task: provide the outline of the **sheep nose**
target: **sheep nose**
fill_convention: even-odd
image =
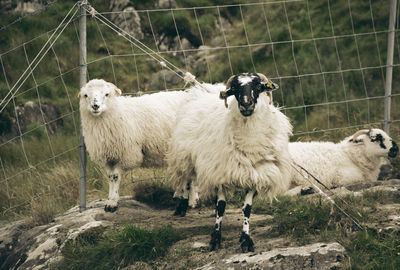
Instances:
[[[399,150],[398,146],[397,145],[393,140],[392,142],[392,147],[391,147],[388,155],[393,158],[396,157]]]
[[[240,107],[246,110],[253,109],[254,109],[254,104],[252,100],[248,99],[243,99],[240,103]]]
[[[93,107],[92,108],[95,110],[96,110],[100,107],[96,104],[95,104],[91,106]]]
[[[250,106],[251,104],[252,106],[252,100],[247,96],[243,96],[242,100],[241,101],[242,105],[246,107]]]

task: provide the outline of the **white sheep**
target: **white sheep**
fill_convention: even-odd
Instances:
[[[225,99],[225,104],[228,109],[218,100],[218,94],[203,92],[182,107],[177,116],[177,123],[171,137],[170,149],[167,155],[168,169],[173,187],[184,189],[189,186],[191,182],[196,185],[201,196],[207,197],[217,194],[216,215],[216,222],[210,244],[211,251],[220,247],[221,239],[221,223],[225,208],[225,192],[239,188],[247,191],[243,209],[244,220],[242,233],[240,239],[242,251],[254,251],[253,242],[249,235],[249,221],[253,196],[258,192],[272,197],[287,190],[289,186],[290,164],[290,157],[288,151],[288,143],[292,128],[287,117],[271,104],[267,92],[277,89],[277,85],[273,83],[262,74],[257,73],[243,73],[232,77],[228,81],[226,87],[219,85],[214,87],[220,91],[220,98]],[[177,212],[181,211],[178,205]]]
[[[105,212],[113,212],[118,208],[119,188],[123,171],[142,166],[160,166],[166,164],[164,159],[177,111],[181,103],[187,96],[187,92],[181,91],[162,92],[138,97],[121,96],[121,91],[113,84],[100,79],[93,79],[84,86],[79,93],[80,101],[80,111],[82,126],[82,130],[86,146],[91,159],[98,165],[105,168],[109,179],[109,195],[105,207]]]
[[[398,150],[398,145],[382,130],[376,129],[358,131],[353,135],[348,137],[339,143],[327,142],[299,142],[289,143],[289,152],[294,162],[294,167],[297,164],[303,167],[329,188],[344,186],[352,183],[361,182],[376,181],[379,174],[381,165],[388,162],[388,157],[396,157]],[[313,178],[308,176],[306,172],[299,168],[300,174],[294,168],[292,171],[292,183],[295,188],[289,191],[289,194],[296,194],[300,192],[300,189],[310,191],[311,185],[304,177],[308,177],[310,181],[315,182]]]

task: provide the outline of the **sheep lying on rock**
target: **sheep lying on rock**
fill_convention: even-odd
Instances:
[[[299,142],[289,143],[289,152],[294,162],[294,166],[300,165],[321,181],[324,185],[330,188],[342,186],[357,182],[377,181],[381,165],[388,163],[388,157],[396,157],[398,150],[398,146],[383,130],[377,129],[371,129],[369,130],[360,130],[353,135],[336,144],[331,142]],[[292,184],[297,187],[293,189],[288,194],[296,194],[303,188],[303,192],[310,191],[311,184],[303,177],[309,178],[312,182],[315,180],[308,176],[306,172],[300,169],[301,174],[293,169],[292,172]]]
[[[79,93],[80,101],[80,111],[82,126],[82,131],[90,158],[98,165],[105,168],[108,176],[109,184],[109,195],[105,207],[105,212],[113,212],[118,208],[119,188],[123,171],[141,166],[160,166],[165,164],[164,159],[177,111],[180,107],[181,102],[187,97],[188,93],[183,91],[162,92],[138,97],[121,96],[121,91],[113,84],[100,79],[93,79],[84,86]]]
[[[189,190],[190,182],[197,186],[200,195],[205,197],[217,194],[216,215],[216,222],[210,244],[211,251],[220,247],[221,242],[221,223],[226,204],[225,193],[237,188],[246,190],[246,196],[243,208],[243,229],[240,239],[242,251],[254,251],[253,242],[249,234],[249,223],[252,201],[256,193],[263,194],[272,197],[287,190],[290,182],[290,156],[288,152],[288,141],[292,131],[292,127],[287,117],[271,104],[268,92],[279,88],[262,74],[257,73],[243,73],[231,77],[228,81],[226,87],[219,85],[214,87],[220,91],[220,98],[224,99],[226,108],[218,99],[218,94],[202,92],[195,98],[183,105],[177,116],[177,123],[172,134],[170,147],[167,157],[171,181],[177,189]],[[181,203],[176,212],[185,214],[186,209]],[[188,200],[184,195],[180,201]]]

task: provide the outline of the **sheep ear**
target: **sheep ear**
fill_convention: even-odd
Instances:
[[[264,86],[263,92],[264,91],[271,91],[279,89],[279,85],[275,83],[274,83],[265,76],[264,74],[260,73],[256,73],[259,77],[261,81],[261,82]]]
[[[219,98],[221,99],[225,99],[229,96],[228,95],[226,91],[220,91],[220,93]]]
[[[266,89],[264,90],[268,91],[271,91],[279,89],[279,85],[275,83],[271,82],[273,81],[269,81],[265,83],[263,83]]]
[[[227,99],[229,96],[233,95],[233,91],[230,89],[226,90],[228,91],[220,91],[220,93],[219,98],[224,100],[225,106],[227,108],[228,108]]]
[[[76,97],[79,99],[81,98],[81,93],[79,92]]]
[[[225,99],[230,96],[234,94],[232,90],[230,89],[229,89],[225,91],[220,91],[220,96],[219,94],[220,99]]]
[[[115,88],[115,93],[117,96],[121,96],[122,92],[119,88]]]

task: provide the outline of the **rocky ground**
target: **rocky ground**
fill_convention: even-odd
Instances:
[[[21,221],[3,226],[0,230],[0,269],[47,269],[51,263],[60,259],[60,252],[67,239],[72,239],[91,228],[101,226],[111,229],[115,229],[126,224],[137,224],[147,229],[156,228],[162,225],[170,225],[183,235],[183,239],[171,246],[167,255],[150,264],[139,262],[124,269],[274,269],[339,269],[347,259],[345,248],[336,242],[317,242],[302,246],[298,246],[287,238],[281,236],[271,235],[272,216],[268,215],[253,214],[251,218],[251,234],[255,243],[255,253],[241,254],[239,244],[239,234],[241,230],[241,210],[237,208],[228,208],[223,223],[223,239],[222,248],[215,252],[211,252],[207,249],[214,220],[214,210],[210,207],[204,207],[190,210],[185,218],[172,216],[172,210],[159,210],[152,208],[129,197],[123,197],[119,209],[113,213],[104,213],[104,201],[95,201],[88,204],[88,209],[81,213],[76,207],[57,217],[50,224],[29,228]],[[398,204],[380,204],[374,212],[379,216],[379,224],[368,224],[369,227],[375,227],[380,230],[400,230],[400,216]],[[389,180],[370,183],[366,185],[354,185],[346,189],[341,188],[340,192],[344,193],[351,192],[356,194],[364,190],[384,190],[400,196],[400,180]]]

